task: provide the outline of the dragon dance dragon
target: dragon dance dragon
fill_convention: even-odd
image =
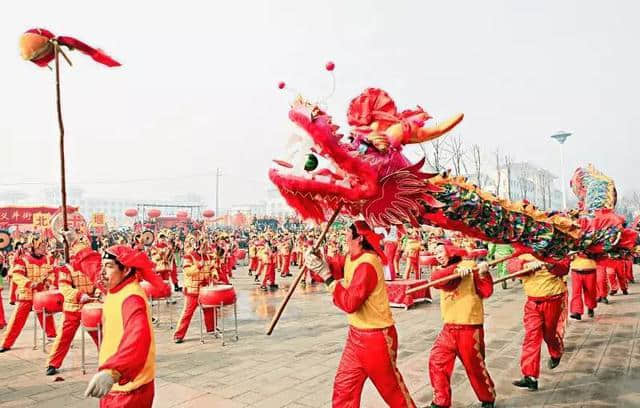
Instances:
[[[401,227],[408,222],[411,226],[430,225],[460,232],[485,241],[511,244],[520,252],[531,253],[543,261],[555,264],[566,264],[569,254],[582,253],[596,259],[629,257],[636,248],[639,232],[625,226],[624,218],[614,212],[616,193],[612,181],[591,167],[578,169],[572,179],[572,186],[580,201],[580,209],[566,213],[545,212],[526,202],[513,202],[484,191],[461,177],[451,177],[445,174],[422,172],[424,160],[412,164],[403,153],[404,146],[433,140],[447,133],[464,118],[459,114],[435,126],[425,127],[431,116],[421,108],[399,111],[393,99],[382,89],[368,88],[350,102],[347,114],[350,133],[345,137],[329,115],[318,106],[299,97],[292,104],[288,115],[293,127],[287,156],[273,161],[278,165],[269,170],[269,177],[287,202],[301,217],[320,223],[326,221],[333,212],[340,208],[343,214],[354,217],[362,216],[372,226],[389,228],[393,225]]]

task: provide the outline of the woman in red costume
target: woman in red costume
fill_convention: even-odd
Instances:
[[[473,389],[484,408],[493,408],[495,400],[495,387],[486,367],[483,323],[484,319],[483,300],[493,294],[493,281],[486,263],[476,264],[474,260],[462,260],[462,256],[466,255],[466,250],[441,243],[436,248],[435,257],[442,267],[432,272],[432,281],[451,275],[457,274],[458,278],[433,286],[440,290],[441,312],[444,325],[431,349],[429,363],[429,375],[433,391],[432,408],[451,407],[451,390],[450,381],[456,357],[460,358]]]
[[[138,275],[150,282],[156,290],[163,291],[167,289],[160,277],[153,272],[154,264],[146,254],[124,245],[117,245],[106,249],[103,258],[101,279],[107,290],[103,308],[103,340],[100,347],[99,358],[99,371],[93,377],[85,391],[85,397],[93,396],[100,399],[100,408],[144,408],[151,407],[154,398],[155,360],[155,342],[152,328],[150,308],[144,291],[139,284]]]
[[[388,405],[393,408],[416,407],[396,366],[398,344],[397,335],[390,309],[383,273],[383,265],[386,261],[380,242],[380,237],[363,221],[357,221],[348,228],[346,235],[348,250],[344,265],[340,265],[344,272],[344,280],[335,280],[328,264],[317,255],[310,252],[305,256],[305,265],[322,277],[332,295],[334,304],[348,314],[349,332],[347,340],[334,382],[332,402],[333,407],[359,407],[363,385],[366,380],[370,379]]]

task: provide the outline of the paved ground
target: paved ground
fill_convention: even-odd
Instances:
[[[222,347],[220,339],[207,337],[205,345],[200,343],[197,318],[193,321],[185,343],[178,345],[171,343],[171,332],[164,323],[155,331],[158,353],[155,407],[213,407],[224,408],[257,407],[329,407],[333,379],[346,335],[346,318],[334,307],[320,284],[296,293],[272,337],[264,336],[264,329],[285,291],[266,294],[257,290],[242,268],[234,282],[239,294],[239,313],[240,340]],[[580,322],[570,322],[566,338],[567,351],[559,367],[552,373],[543,368],[539,392],[525,392],[512,386],[511,381],[519,377],[519,351],[523,333],[521,320],[524,296],[519,284],[507,290],[497,289],[495,294],[486,304],[486,335],[488,368],[495,382],[499,407],[640,407],[640,284],[631,285],[630,296],[614,296],[610,305],[599,306],[595,320],[587,319]],[[14,349],[0,356],[0,407],[96,407],[97,401],[83,399],[82,393],[91,374],[82,375],[80,368],[80,344],[78,336],[59,376],[64,381],[54,382],[54,378],[44,376],[45,357],[42,351],[32,349],[32,325],[30,320]],[[418,406],[428,406],[432,396],[427,373],[428,351],[441,326],[438,305],[422,304],[409,311],[394,309],[400,338],[399,367]],[[457,364],[453,379],[454,407],[476,406],[477,402],[461,366]],[[367,383],[362,406],[374,408],[385,406],[371,384]],[[87,342],[89,352],[87,358],[95,370],[96,350]]]

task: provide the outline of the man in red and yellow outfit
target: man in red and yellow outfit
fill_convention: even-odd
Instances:
[[[567,289],[562,277],[568,273],[568,266],[557,265],[550,269],[530,254],[524,254],[509,261],[507,267],[509,273],[513,273],[529,267],[534,271],[519,277],[522,281],[527,299],[524,308],[524,321],[525,334],[522,346],[521,363],[522,379],[512,382],[516,386],[533,390],[538,390],[538,379],[540,372],[541,345],[543,340],[547,345],[550,357],[547,365],[551,369],[556,368],[560,362],[564,350],[562,338],[559,333],[558,326],[562,314],[566,313],[564,309],[565,305],[564,301]]]
[[[153,245],[150,250],[150,256],[155,265],[155,271],[163,280],[168,282],[171,279],[174,285],[174,290],[178,291],[179,285],[178,287],[177,272],[174,277],[173,266],[173,249],[169,244],[167,240],[167,236],[161,232],[158,237],[158,242]]]
[[[155,372],[155,343],[151,320],[151,313],[147,297],[138,280],[138,276],[150,282],[156,291],[164,292],[167,285],[153,272],[154,264],[146,254],[125,245],[116,245],[107,249],[104,254],[100,278],[107,291],[103,307],[102,323],[103,336],[99,354],[99,371],[93,377],[85,391],[85,397],[92,396],[100,399],[100,408],[149,408],[153,405]]]
[[[333,407],[359,407],[363,385],[367,379],[371,380],[387,404],[393,408],[415,407],[396,365],[398,344],[397,335],[390,309],[383,273],[383,265],[386,261],[380,242],[380,237],[363,221],[355,221],[347,231],[347,243],[349,250],[343,266],[345,280],[335,281],[327,263],[318,256],[310,252],[305,256],[305,265],[322,277],[332,295],[334,304],[348,314],[349,333],[334,382],[332,402]]]
[[[257,271],[258,261],[256,249],[257,238],[253,237],[249,240],[248,248],[249,266],[249,270],[248,275],[252,277],[252,273]]]
[[[94,284],[92,278],[99,275],[101,268],[101,255],[96,251],[92,250],[88,241],[84,235],[76,238],[74,233],[66,233],[68,242],[72,243],[70,250],[70,263],[61,267],[57,268],[58,280],[58,286],[64,298],[63,309],[64,318],[61,329],[49,353],[46,375],[52,375],[56,374],[68,352],[81,320],[81,310],[84,304],[88,303],[95,294],[97,288]],[[96,331],[88,332],[98,347],[98,335]]]
[[[413,273],[415,279],[420,279],[420,275],[419,256],[422,244],[417,230],[412,230],[408,232],[408,237],[403,248],[403,251],[406,256],[406,266],[404,274],[404,279],[410,279]]]
[[[206,252],[207,243],[201,242],[195,236],[191,235],[185,238],[185,254],[183,260],[183,266],[184,282],[183,286],[184,302],[184,306],[182,314],[176,330],[173,336],[176,343],[182,343],[190,324],[193,314],[198,306],[198,300],[200,288],[209,284],[212,279],[217,279],[217,274],[214,268],[214,261]],[[205,324],[207,332],[212,332],[215,330],[214,309],[208,308],[203,311],[204,313]]]
[[[581,320],[581,316],[584,310],[584,305],[586,304],[588,315],[593,318],[595,313],[595,309],[597,305],[597,292],[596,287],[597,277],[596,275],[597,265],[595,261],[584,256],[576,256],[570,265],[572,285],[572,291],[570,305],[570,317],[577,320]]]
[[[47,244],[46,239],[35,232],[29,238],[30,253],[14,259],[11,270],[12,280],[16,286],[17,305],[9,321],[2,343],[0,352],[8,351],[12,347],[23,328],[32,309],[34,293],[46,290],[55,285],[54,261],[51,256],[46,255]],[[56,331],[53,316],[46,316],[46,333],[48,338],[56,338]],[[37,317],[41,325],[43,324],[42,313],[38,313]]]
[[[291,258],[291,244],[290,239],[286,233],[278,247],[281,267],[280,271],[281,273],[281,277],[291,276],[290,270]]]
[[[429,375],[434,395],[431,407],[451,407],[451,390],[450,381],[454,366],[456,355],[460,358],[475,394],[481,402],[483,408],[494,407],[495,397],[495,387],[486,367],[483,323],[484,319],[483,299],[488,298],[493,292],[493,282],[486,263],[477,264],[473,259],[461,260],[466,253],[464,249],[442,244],[436,247],[435,257],[442,267],[432,272],[432,281],[452,275],[457,277],[433,287],[440,289],[441,311],[444,326],[431,348],[429,363]]]

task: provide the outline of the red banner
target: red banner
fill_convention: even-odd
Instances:
[[[39,226],[44,228],[48,227],[47,222],[53,214],[59,211],[59,207],[48,207],[44,206],[36,207],[27,207],[11,206],[9,207],[0,207],[0,226],[27,225]],[[79,207],[68,207],[68,212],[76,212]]]

